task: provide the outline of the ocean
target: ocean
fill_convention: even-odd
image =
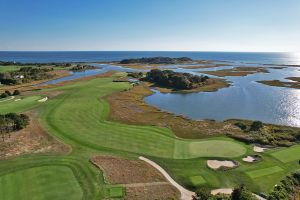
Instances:
[[[176,51],[0,51],[0,61],[12,61],[26,63],[32,63],[39,62],[37,63],[60,62],[90,62],[113,61],[119,61],[123,59],[130,58],[150,57],[157,56],[180,57],[189,57],[193,59],[197,59],[212,60],[245,63],[270,64],[300,65],[300,54],[294,53],[266,53],[232,52],[198,52]]]

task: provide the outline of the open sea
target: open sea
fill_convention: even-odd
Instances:
[[[300,53],[257,53],[235,52],[189,52],[152,51],[0,51],[0,61],[11,61],[27,63],[32,63],[37,62],[41,63],[52,62],[86,62],[117,61],[128,58],[152,57],[155,56],[182,57],[189,57],[193,59],[216,60],[236,62],[245,63],[284,64],[295,65],[300,65]]]

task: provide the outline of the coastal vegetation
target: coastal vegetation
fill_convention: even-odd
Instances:
[[[265,84],[266,85],[278,87],[284,87],[291,88],[300,89],[300,77],[289,77],[285,78],[291,81],[270,80],[256,81],[259,83]]]
[[[230,76],[246,76],[251,74],[260,73],[268,73],[268,70],[266,68],[260,67],[235,67],[231,69],[225,69],[214,71],[203,71],[203,73],[212,75],[221,77]]]
[[[0,83],[6,85],[12,85],[26,83],[33,81],[41,80],[46,79],[52,78],[54,75],[49,74],[48,72],[53,71],[53,68],[30,67],[29,67],[23,67],[16,71],[6,72],[0,73]]]
[[[252,143],[258,143],[263,145],[280,146],[292,146],[292,145],[300,143],[300,129],[284,126],[265,124],[259,121],[253,121],[253,122],[245,120],[244,121],[238,120],[235,121],[238,121],[233,124],[238,127],[242,130],[242,133],[229,133],[228,136],[245,142]],[[234,122],[235,120],[230,120]]]
[[[96,67],[89,65],[78,64],[74,66],[70,69],[73,71],[83,71],[87,70],[96,69]]]
[[[24,128],[28,125],[29,121],[29,120],[28,116],[24,114],[9,113],[7,114],[0,114],[0,133],[2,137],[3,141],[5,139],[5,135],[8,133],[15,131],[20,130]]]
[[[165,87],[169,87],[176,90],[189,90],[197,88],[208,84],[212,84],[213,83],[208,76],[201,76],[193,75],[189,73],[180,73],[169,70],[152,69],[151,71],[146,73],[146,77],[142,79],[142,80],[157,84],[159,86]]]
[[[194,61],[190,58],[186,57],[175,58],[165,57],[145,57],[145,58],[127,59],[122,60],[121,59],[120,64],[176,64],[181,63],[190,62]]]

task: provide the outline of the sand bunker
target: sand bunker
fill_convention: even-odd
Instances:
[[[16,99],[13,101],[20,101],[22,99]]]
[[[246,162],[254,162],[257,160],[255,158],[251,156],[248,156],[242,159],[242,160]]]
[[[225,194],[230,195],[233,191],[233,189],[231,188],[219,188],[221,189],[217,189],[211,190],[211,194],[214,195],[221,194]]]
[[[44,98],[37,101],[39,102],[46,102],[48,99],[48,97],[46,97]]]
[[[223,160],[225,161],[213,160],[208,160],[207,163],[208,167],[210,167],[212,169],[220,169],[222,167],[229,168],[233,168],[237,166],[237,164],[233,161]]]
[[[258,152],[259,153],[264,152],[267,148],[260,147],[258,146],[254,146],[253,149],[254,152]]]

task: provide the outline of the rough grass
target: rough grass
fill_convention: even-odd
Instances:
[[[71,169],[67,167],[61,166],[44,166],[42,167],[37,167],[31,168],[13,173],[8,174],[0,177],[0,199],[7,200],[13,199],[32,200],[39,199],[43,200],[58,199],[65,199],[66,196],[69,199],[82,199],[83,194],[82,190],[75,177]]]

